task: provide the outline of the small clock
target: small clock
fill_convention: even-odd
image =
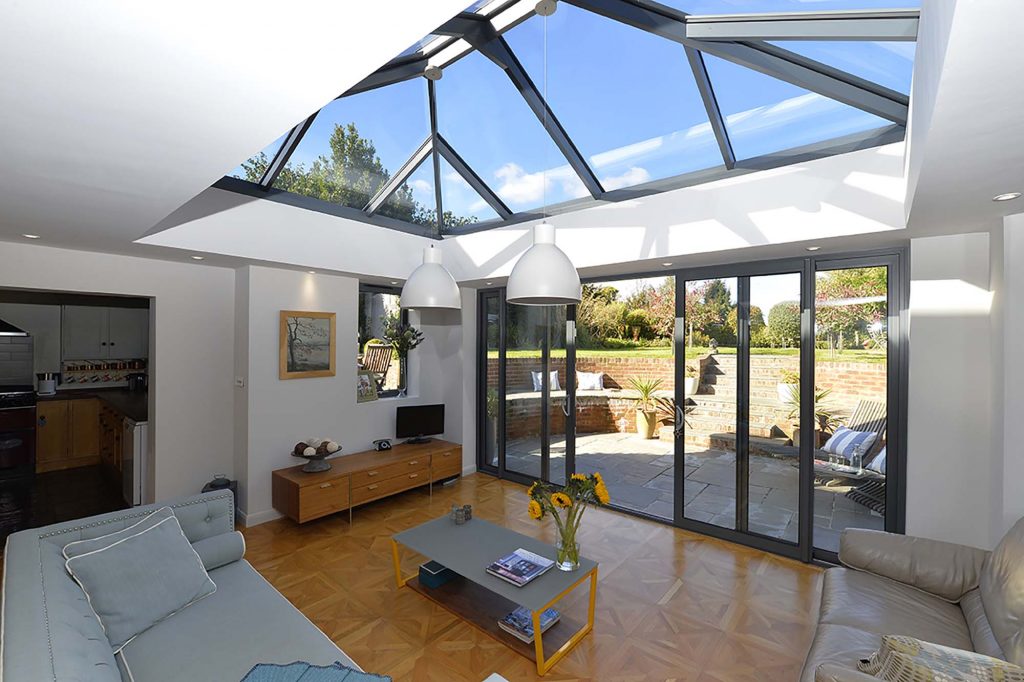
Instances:
[[[387,451],[392,449],[392,442],[388,439],[381,439],[373,441],[374,449],[377,451]]]

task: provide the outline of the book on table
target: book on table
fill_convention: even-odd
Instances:
[[[528,644],[534,642],[534,631],[531,612],[524,607],[519,607],[497,622],[500,628]],[[556,609],[547,609],[541,615],[541,633],[545,632],[559,620],[560,614]]]
[[[554,561],[520,548],[497,560],[487,567],[487,572],[512,584],[521,587],[527,584],[548,570],[554,565]]]

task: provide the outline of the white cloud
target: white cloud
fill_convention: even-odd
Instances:
[[[641,167],[633,166],[623,173],[619,175],[606,177],[602,179],[602,184],[606,190],[612,190],[636,185],[647,182],[651,179],[650,174],[647,170]]]
[[[429,182],[422,179],[415,179],[407,183],[412,190],[415,200],[422,202],[433,202],[434,198],[433,185]]]
[[[547,171],[527,173],[520,165],[510,162],[500,167],[494,174],[499,183],[495,190],[506,202],[516,205],[537,205],[543,202],[546,194],[549,203],[587,196],[588,192],[579,179],[567,164]]]

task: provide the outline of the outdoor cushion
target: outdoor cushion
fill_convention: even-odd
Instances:
[[[216,590],[200,559],[183,533],[176,517],[171,515],[150,525],[144,523],[136,526],[134,534],[120,536],[115,542],[69,558],[64,565],[85,593],[90,605],[102,624],[108,640],[115,653],[135,636]]]
[[[829,453],[844,457],[848,461],[852,461],[856,455],[862,456],[867,453],[876,438],[876,434],[872,432],[855,431],[844,426],[840,426],[824,445],[823,450]]]
[[[533,388],[534,391],[542,391],[542,380],[543,382],[542,372],[538,371],[532,371],[531,373]],[[557,369],[550,372],[550,390],[553,391],[561,390],[559,384]]]
[[[980,580],[980,590],[985,612],[994,634],[1008,660],[1019,665],[1024,665],[1024,591],[1024,519],[1020,519],[1009,531],[983,565]]]
[[[909,586],[865,572],[838,568],[829,570],[824,574],[820,619],[821,623],[849,626],[878,635],[900,633],[948,646],[964,649],[972,649],[972,640],[961,609],[956,605]]]
[[[111,545],[134,534],[152,527],[161,521],[173,516],[173,510],[169,507],[165,506],[143,517],[139,520],[124,528],[114,532],[96,537],[71,542],[64,545],[62,552],[65,560],[75,556],[79,556]]]
[[[577,372],[578,388],[581,390],[604,390],[603,379],[604,374],[601,372]]]
[[[129,671],[135,671],[136,682],[179,682],[183,680],[241,680],[256,664],[269,662],[285,664],[298,660],[318,665],[330,665],[336,662],[358,669],[325,635],[296,609],[245,561],[240,560],[211,571],[210,575],[218,588],[215,593],[145,631],[125,646],[117,657],[127,680]]]
[[[868,659],[859,663],[858,668],[881,679],[896,682],[909,682],[942,679],[957,680],[962,679],[977,682],[1024,682],[1024,669],[1008,662],[981,654],[938,645],[907,636],[884,635],[879,649]]]
[[[886,446],[883,446],[876,456],[871,459],[867,464],[865,468],[881,474],[885,474],[886,468]]]

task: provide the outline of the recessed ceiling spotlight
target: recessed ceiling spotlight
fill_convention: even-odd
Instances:
[[[494,283],[490,281],[488,281],[484,283],[486,286],[490,286]]]
[[[1022,196],[1022,192],[1009,192],[994,196],[991,200],[998,202],[1008,201],[1016,199]]]
[[[316,271],[314,270],[310,270],[309,269],[308,274],[315,275],[316,273]]]
[[[425,68],[423,74],[426,79],[433,81],[437,81],[441,79],[443,75],[442,69],[434,65],[430,65]]]
[[[821,246],[810,246],[806,247],[806,250],[812,252],[820,250]]]
[[[32,240],[36,240],[42,238],[38,235],[32,234],[26,234],[21,234],[24,238]]]
[[[205,259],[205,257],[204,256],[196,255],[189,256],[192,260],[201,261]]]
[[[398,285],[400,282],[396,280],[389,283],[392,285]]]
[[[662,266],[667,267],[673,265],[673,262],[662,262]]]

